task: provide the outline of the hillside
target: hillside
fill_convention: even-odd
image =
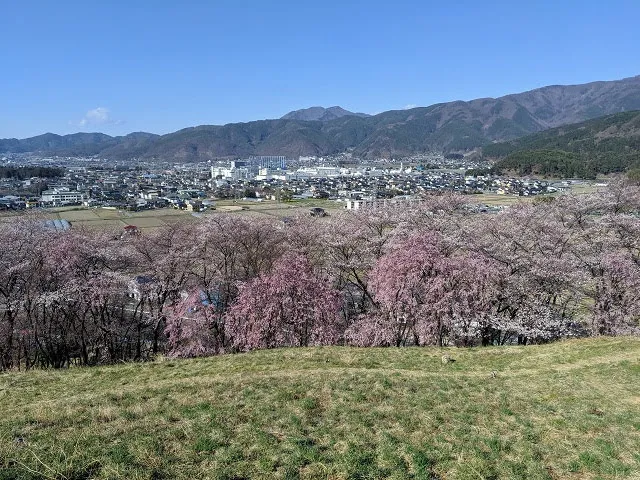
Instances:
[[[557,126],[586,120],[609,114],[640,109],[640,76],[620,80],[569,86],[551,86],[498,98],[485,98],[468,101],[457,101],[404,110],[392,110],[372,116],[361,116],[336,107],[326,109],[318,107],[291,112],[281,119],[256,121],[219,126],[205,125],[181,130],[167,135],[135,134],[119,137],[111,137],[101,134],[78,134],[63,136],[48,134],[23,140],[11,139],[0,140],[0,152],[37,152],[67,155],[95,155],[116,160],[136,157],[148,159],[187,161],[203,161],[224,157],[235,157],[256,154],[279,154],[291,156],[335,154],[349,150],[363,158],[402,156],[431,151],[465,151],[496,141],[510,140]]]
[[[631,168],[640,167],[640,111],[631,111],[552,129],[508,142],[493,144],[483,147],[483,155],[487,158],[498,160],[494,167],[501,171],[515,171],[521,175],[536,174],[555,176],[593,178],[597,174],[606,174],[626,171]]]
[[[535,479],[636,478],[640,475],[640,407],[637,388],[640,350],[639,338],[599,338],[535,346],[465,349],[407,348],[356,349],[343,347],[271,350],[193,360],[162,360],[152,363],[0,375],[0,479],[93,478],[161,479],[330,478],[460,479],[475,478]],[[440,357],[447,352],[456,362],[443,365]]]

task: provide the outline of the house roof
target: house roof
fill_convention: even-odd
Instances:
[[[44,228],[50,230],[63,231],[70,230],[71,226],[70,222],[65,219],[57,219],[53,220],[47,220],[43,222]]]

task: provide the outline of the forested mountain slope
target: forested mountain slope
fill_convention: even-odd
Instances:
[[[608,116],[571,125],[555,128],[508,142],[493,144],[483,147],[483,155],[487,158],[498,160],[494,168],[500,171],[514,171],[520,174],[537,174],[554,176],[591,178],[598,174],[623,172],[631,168],[640,167],[640,111],[633,111]]]

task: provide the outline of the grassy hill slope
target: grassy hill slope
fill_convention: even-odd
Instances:
[[[0,375],[0,479],[54,478],[69,479],[317,478],[322,479],[372,478],[471,479],[637,478],[640,473],[640,399],[638,387],[640,348],[639,338],[603,338],[563,342],[540,346],[445,350],[424,348],[386,349],[320,348],[275,350],[197,360],[167,360],[154,363],[58,371],[39,371]],[[457,361],[442,365],[441,357],[446,352]]]

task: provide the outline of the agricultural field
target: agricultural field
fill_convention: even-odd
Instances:
[[[569,190],[565,192],[558,192],[540,197],[532,196],[502,195],[491,193],[485,193],[468,196],[469,203],[479,203],[491,206],[508,206],[523,202],[529,202],[533,201],[537,198],[554,197],[569,194],[579,195],[584,194],[591,194],[596,193],[606,187],[599,186],[589,183],[578,183],[571,185]]]
[[[259,202],[251,201],[224,200],[216,201],[216,209],[206,211],[202,213],[195,213],[168,208],[135,212],[106,208],[66,207],[54,208],[38,211],[46,219],[66,219],[74,225],[90,228],[104,228],[119,229],[127,225],[134,225],[143,231],[182,221],[192,221],[196,218],[213,213],[232,213],[238,215],[253,217],[263,216],[280,218],[304,214],[308,214],[310,208],[319,207],[325,209],[328,214],[345,209],[345,203],[333,200],[307,199],[281,203],[272,201]],[[511,195],[501,195],[489,193],[466,196],[469,203],[478,203],[494,206],[508,206],[523,202],[529,202],[538,197],[522,197]],[[579,194],[596,192],[600,187],[596,187],[590,184],[577,184],[572,186],[571,193]],[[20,213],[0,213],[0,222],[5,222],[17,217]]]
[[[135,225],[142,231],[184,221],[192,221],[197,218],[215,213],[231,213],[249,217],[263,216],[280,218],[302,214],[308,214],[310,208],[321,207],[330,212],[344,209],[344,204],[339,202],[318,200],[303,200],[284,203],[222,200],[216,203],[216,209],[197,213],[167,208],[135,212],[106,208],[67,207],[53,208],[37,211],[45,219],[66,219],[74,225],[89,228],[106,228],[119,229],[129,225]],[[23,214],[10,212],[0,215],[0,222],[9,222]]]
[[[490,193],[482,193],[484,194],[469,195],[467,196],[469,203],[477,203],[492,206],[508,206],[523,202],[531,202],[535,197],[523,197],[511,195],[501,195]]]
[[[0,479],[242,479],[246,478],[319,479],[614,479],[640,478],[640,338],[604,338],[600,337],[534,346],[461,349],[417,348],[358,348],[336,347],[263,350],[250,353],[188,360],[160,358],[152,363],[46,371],[17,372],[0,375]],[[444,353],[456,361],[441,362]]]
[[[270,201],[261,202],[243,201],[238,202],[228,201],[222,201],[216,202],[216,209],[220,212],[236,212],[247,215],[263,215],[277,217],[285,217],[300,214],[308,214],[310,209],[314,207],[319,207],[325,209],[329,214],[333,211],[344,210],[345,206],[343,202],[315,199],[309,199],[307,200],[296,200],[282,203]]]
[[[192,219],[191,213],[172,209],[166,209],[148,210],[136,212],[104,208],[97,208],[65,207],[67,208],[48,209],[43,212],[44,218],[59,219],[65,219],[71,222],[75,226],[81,226],[89,228],[121,228],[127,225],[135,225],[142,230],[150,228],[155,228],[178,221]]]

